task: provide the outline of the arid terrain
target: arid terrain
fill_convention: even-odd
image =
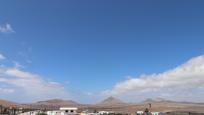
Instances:
[[[77,107],[81,110],[87,109],[98,110],[106,110],[118,112],[129,113],[133,113],[140,110],[140,111],[146,109],[144,108],[148,108],[150,103],[151,103],[151,111],[167,112],[172,111],[185,111],[200,112],[204,112],[204,103],[200,103],[182,102],[178,102],[166,100],[161,98],[153,99],[148,99],[142,102],[138,103],[127,103],[113,97],[110,97],[104,100],[99,103],[93,104],[81,104],[71,100],[51,99],[53,100],[39,101],[40,102],[22,104],[4,100],[0,100],[0,105],[7,106],[5,107],[14,106],[32,109],[57,109],[60,107],[64,106],[73,107]]]

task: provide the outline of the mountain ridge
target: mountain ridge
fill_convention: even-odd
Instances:
[[[184,110],[196,110],[200,111],[204,109],[204,103],[184,102],[179,102],[165,99],[161,98],[149,98],[145,100],[140,103],[128,103],[121,100],[117,98],[111,96],[111,97],[106,98],[100,102],[95,104],[83,104],[76,102],[72,100],[54,99],[44,100],[31,103],[25,103],[27,104],[12,102],[13,101],[3,100],[0,99],[0,105],[2,105],[6,107],[15,106],[23,108],[39,109],[43,109],[56,110],[60,108],[61,107],[77,107],[82,109],[85,108],[100,109],[104,109],[104,108],[118,111],[119,110],[131,111],[136,110],[143,110],[143,108],[148,107],[149,103],[151,103],[152,107],[153,110],[158,111],[165,111]]]
[[[7,107],[12,106],[18,106],[19,104],[15,102],[10,101],[8,100],[0,99],[0,105]]]

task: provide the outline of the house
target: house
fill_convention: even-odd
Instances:
[[[47,111],[47,115],[76,115],[77,113],[78,108],[74,107],[62,107],[58,110],[54,111]]]
[[[77,114],[77,112],[78,108],[74,107],[62,107],[61,106],[60,111],[65,113],[65,115],[70,114]]]

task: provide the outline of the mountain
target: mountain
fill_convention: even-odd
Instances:
[[[30,109],[35,109],[54,110],[59,110],[60,107],[77,107],[81,110],[89,109],[92,110],[105,110],[110,111],[108,110],[125,113],[130,113],[130,112],[134,113],[137,110],[142,111],[146,108],[150,107],[150,104],[148,103],[151,103],[151,111],[159,111],[163,112],[174,111],[190,111],[203,112],[204,108],[204,103],[183,102],[172,101],[161,98],[156,98],[150,99],[152,98],[147,99],[144,101],[140,103],[126,103],[122,101],[119,99],[112,97],[108,97],[99,103],[91,105],[92,104],[86,104],[88,105],[82,104],[80,104],[74,101],[70,100],[54,99],[42,101],[40,101],[33,103],[21,104],[5,100],[0,100],[0,105],[2,105],[6,107],[13,106],[15,106]]]
[[[62,106],[77,106],[80,104],[76,102],[71,100],[67,100],[57,99],[50,99],[52,100],[40,101],[39,101],[33,104],[42,105],[49,105]]]
[[[43,109],[49,109],[53,110],[51,109],[57,110],[61,107],[79,107],[82,105],[74,101],[70,100],[54,99],[49,99],[51,100],[40,101],[33,103],[22,104],[20,105],[24,108],[28,108]]]
[[[141,102],[144,103],[174,103],[174,101],[163,99],[165,98],[148,98],[144,101]]]
[[[17,103],[5,100],[1,100],[0,98],[0,105],[7,107],[14,106],[18,106],[20,104]]]
[[[120,105],[124,105],[128,104],[124,102],[119,99],[115,98],[111,96],[112,97],[109,97],[105,99],[99,103],[95,104],[97,105],[100,106],[115,106]]]

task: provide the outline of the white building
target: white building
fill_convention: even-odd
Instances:
[[[142,111],[138,111],[137,110],[136,115],[143,115],[144,112]]]
[[[97,110],[90,110],[88,109],[83,111],[78,115],[101,115],[97,112],[95,111]]]
[[[60,111],[66,113],[65,115],[70,114],[77,114],[77,112],[78,108],[74,107],[62,107],[61,106]]]
[[[78,108],[72,107],[61,107],[60,110],[54,111],[47,111],[47,115],[76,115],[77,113]]]
[[[43,113],[40,111],[30,111],[28,112],[16,114],[19,115],[35,115],[39,113]]]
[[[107,114],[114,113],[113,111],[99,111],[98,113],[101,115]]]
[[[61,115],[61,111],[47,111],[47,115]]]
[[[151,112],[152,115],[159,115],[159,112]]]

